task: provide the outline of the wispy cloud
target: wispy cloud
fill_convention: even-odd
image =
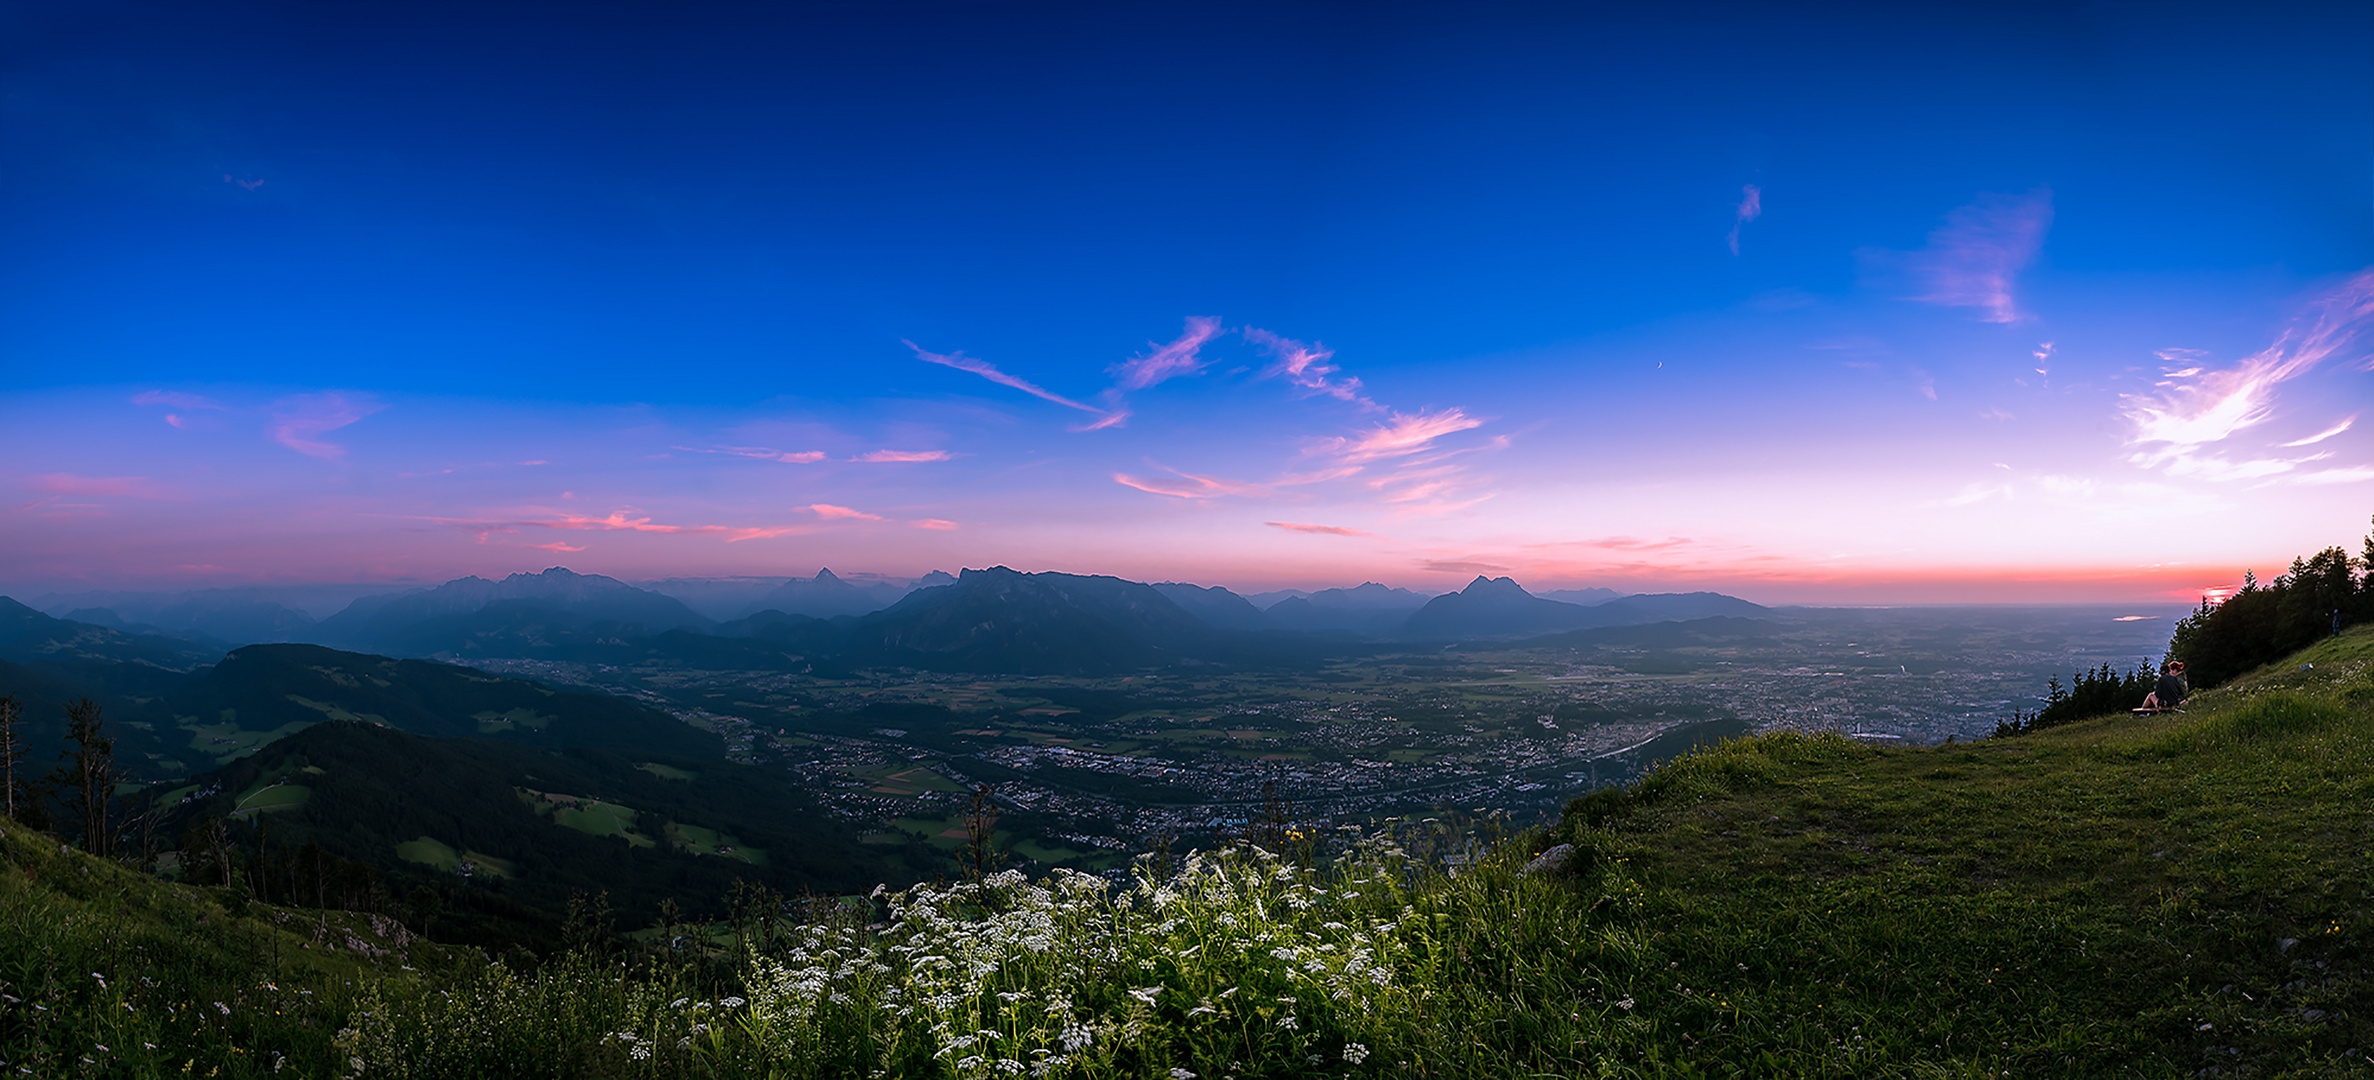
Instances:
[[[807,464],[822,461],[828,456],[825,451],[783,451],[766,447],[721,446],[708,448],[677,445],[670,449],[694,453],[717,454],[788,463]]]
[[[1119,472],[1112,473],[1114,482],[1145,492],[1187,499],[1204,499],[1228,496],[1257,496],[1269,493],[1272,485],[1227,480],[1215,477],[1196,475],[1158,465],[1178,480],[1139,477]]]
[[[550,551],[556,553],[574,553],[586,550],[585,546],[575,546],[559,541],[549,543],[522,545],[529,548]]]
[[[1919,280],[1922,292],[1909,298],[1938,305],[1980,309],[1983,322],[2010,323],[2023,319],[2014,294],[2014,279],[2038,254],[2053,217],[2051,191],[2041,188],[2022,196],[1987,195],[1948,214],[1943,225],[1930,234],[1925,249],[1909,253],[1871,253],[1874,259],[1901,268]]]
[[[1527,545],[1527,549],[1589,549],[1623,551],[1667,551],[1691,546],[1695,542],[1689,537],[1670,536],[1660,540],[1648,540],[1629,536],[1620,535],[1607,537],[1573,541],[1562,541],[1546,544]]]
[[[994,382],[1070,408],[1097,414],[1101,417],[1110,415],[1107,410],[1056,394],[1021,378],[1004,373],[988,362],[965,356],[961,351],[945,354],[933,353],[903,338],[901,342],[911,348],[921,360],[975,374]]]
[[[2270,346],[2228,368],[2213,368],[2197,363],[2166,372],[2151,392],[2123,396],[2123,417],[2131,426],[2131,461],[2139,466],[2212,479],[2249,479],[2282,472],[2314,458],[2234,464],[2200,456],[2201,449],[2229,439],[2274,417],[2276,389],[2351,347],[2374,319],[2374,270],[2362,272],[2316,300]],[[2321,434],[2282,445],[2289,447],[2309,445],[2345,431],[2355,417]],[[2161,350],[2162,358],[2196,361],[2191,351]]]
[[[275,405],[271,433],[276,442],[300,453],[327,460],[337,460],[344,456],[346,447],[321,440],[320,436],[351,424],[385,407],[367,397],[332,392],[287,398]]]
[[[1221,332],[1220,319],[1207,317],[1188,317],[1182,334],[1170,343],[1156,347],[1146,355],[1129,359],[1107,370],[1116,377],[1116,386],[1123,391],[1145,389],[1171,378],[1199,373],[1206,364],[1197,355],[1204,344]]]
[[[880,521],[884,520],[881,516],[846,507],[829,504],[818,503],[809,505],[807,509],[826,520],[849,520]]]
[[[2300,439],[2280,444],[2281,447],[2288,448],[2302,447],[2315,444],[2343,433],[2350,429],[2357,417],[2353,415],[2316,434]]]
[[[1729,249],[1734,256],[1740,253],[1739,239],[1744,225],[1757,219],[1762,212],[1760,187],[1753,184],[1743,185],[1743,196],[1736,209],[1735,222],[1727,238]]]
[[[952,531],[961,528],[957,522],[934,518],[927,518],[911,521],[909,524],[916,528],[938,531]]]
[[[932,462],[951,460],[954,455],[946,451],[937,450],[919,451],[909,451],[882,449],[858,455],[848,460],[865,463],[909,463]]]
[[[148,406],[160,405],[183,410],[228,411],[228,407],[205,396],[178,392],[153,390],[141,393],[131,399],[134,404]],[[171,426],[185,429],[189,427],[189,420],[178,412],[166,414],[163,419]]]
[[[1124,424],[1133,414],[1125,410],[1116,409],[1095,420],[1081,425],[1066,429],[1073,432],[1095,431]]]
[[[1323,394],[1373,408],[1377,406],[1360,392],[1362,384],[1358,378],[1349,376],[1335,378],[1341,369],[1333,363],[1334,352],[1322,345],[1299,342],[1262,329],[1249,327],[1241,331],[1246,339],[1271,353],[1276,362],[1263,373],[1268,377],[1281,377],[1311,393]]]
[[[527,529],[545,529],[565,531],[620,531],[680,535],[716,536],[729,543],[814,532],[818,525],[793,525],[769,527],[740,527],[716,525],[680,525],[660,523],[633,510],[616,510],[602,517],[532,507],[521,516],[507,519],[459,518],[430,517],[423,519],[477,533],[482,541],[492,534],[514,534]]]
[[[1435,411],[1422,411],[1413,414],[1391,413],[1387,421],[1353,437],[1334,437],[1314,442],[1307,452],[1337,457],[1346,462],[1358,463],[1417,454],[1432,447],[1436,440],[1453,433],[1479,427],[1486,421],[1469,416],[1456,407]]]
[[[226,411],[228,407],[210,398],[200,395],[172,391],[150,390],[137,395],[131,399],[134,404],[147,406],[160,405],[182,409],[196,409]]]
[[[1376,534],[1349,528],[1315,524],[1273,521],[1268,521],[1265,525],[1287,530],[1306,533],[1351,537],[1375,537]]]

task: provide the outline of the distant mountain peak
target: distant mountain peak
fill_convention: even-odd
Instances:
[[[817,583],[836,582],[840,580],[829,568],[820,568],[813,580]]]
[[[1532,597],[1530,593],[1525,590],[1509,576],[1490,578],[1480,574],[1461,591],[1461,595],[1481,596],[1486,595]]]

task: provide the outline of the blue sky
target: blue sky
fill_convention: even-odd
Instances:
[[[1770,599],[2037,599],[2180,595],[2360,534],[2374,506],[2364,323],[2374,256],[2374,15],[2361,5],[1678,7],[1610,13],[1563,5],[382,5],[13,5],[0,111],[0,420],[15,513],[0,530],[0,583],[420,579],[568,564],[623,575],[920,571],[995,563],[1243,585],[1450,584],[1494,567],[1531,583],[1721,588]]]

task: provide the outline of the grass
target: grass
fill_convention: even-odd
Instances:
[[[1875,748],[1832,734],[1780,733],[1720,744],[1661,766],[1635,784],[1578,800],[1555,828],[1511,837],[1455,870],[1440,855],[1464,842],[1423,821],[1364,838],[1333,862],[1244,848],[1194,855],[1168,875],[1147,861],[1129,886],[1071,873],[915,889],[863,906],[811,901],[801,922],[767,920],[680,936],[704,963],[651,946],[632,961],[591,949],[529,969],[473,961],[351,968],[343,990],[318,966],[206,951],[256,928],[223,915],[213,890],[179,890],[19,834],[0,849],[20,870],[0,873],[0,990],[79,1026],[10,1005],[0,1016],[0,1058],[59,1075],[92,1054],[92,1073],[263,1075],[276,1054],[306,1074],[385,1076],[1202,1077],[2374,1077],[2374,856],[2374,632],[2354,634],[2195,700],[2187,715],[2099,718],[2016,738],[1925,748]],[[205,1018],[220,994],[263,984],[314,989],[308,1013],[237,1008],[239,1024]],[[135,1038],[157,1045],[147,1058],[103,1058]],[[1559,844],[1565,861],[1528,874],[1527,860]]]
[[[246,730],[238,726],[235,718],[227,717],[217,724],[200,724],[191,719],[184,719],[178,726],[192,734],[190,747],[211,758],[218,766],[249,755],[271,743],[305,729],[310,724],[303,722],[292,722],[267,731]]]
[[[458,873],[466,863],[475,875],[481,874],[497,878],[515,878],[519,872],[518,867],[510,861],[472,850],[457,850],[441,841],[426,835],[397,844],[398,858],[450,873]]]
[[[461,854],[450,846],[432,837],[424,836],[397,844],[396,852],[400,859],[449,872],[457,871],[461,860]]]
[[[700,826],[681,823],[670,823],[667,828],[667,838],[674,848],[694,854],[718,856],[759,866],[769,865],[766,850],[746,846],[736,837]]]
[[[628,807],[589,798],[578,800],[572,805],[556,806],[552,814],[556,823],[597,837],[618,836],[634,847],[656,846],[656,841],[636,830],[640,812]]]
[[[598,837],[618,836],[634,847],[653,847],[658,842],[636,829],[641,814],[633,808],[593,798],[517,789],[520,798],[537,814],[550,816],[556,824]]]
[[[258,814],[271,811],[292,809],[302,805],[311,797],[311,788],[305,785],[280,782],[273,780],[259,783],[237,799],[232,816]]]

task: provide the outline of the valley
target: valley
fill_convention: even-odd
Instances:
[[[850,892],[955,874],[974,819],[990,814],[1001,861],[1033,873],[1059,868],[1118,875],[1145,851],[1207,849],[1263,828],[1331,838],[1398,816],[1434,817],[1460,830],[1521,828],[1553,820],[1566,802],[1718,740],[1779,730],[1838,732],[1871,744],[1928,744],[1985,737],[2016,710],[2034,710],[2049,679],[2108,664],[2124,671],[2157,655],[2176,612],[2086,607],[1768,608],[1713,593],[1536,596],[1504,577],[1431,598],[1373,585],[1251,601],[1221,588],[993,568],[862,590],[825,572],[733,596],[672,582],[707,614],[659,592],[560,569],[359,598],[317,627],[333,644],[263,643],[219,653],[204,639],[62,619],[12,605],[0,625],[0,691],[25,699],[31,740],[56,739],[63,700],[88,694],[111,716],[124,796],[165,806],[165,841],[214,816],[235,828],[212,842],[256,853],[310,843],[386,875],[391,890],[426,883],[487,908],[474,924],[488,941],[527,933],[511,903],[554,915],[573,891],[608,890],[634,919],[671,897],[702,908],[737,874],[782,888]]]
[[[1112,870],[1160,841],[1205,846],[1262,813],[1274,797],[1299,822],[1324,831],[1405,813],[1501,814],[1517,826],[1549,819],[1576,794],[1632,779],[1653,763],[1720,739],[1773,730],[1840,731],[1873,743],[1925,744],[1982,738],[2015,709],[2034,709],[2048,680],[2106,662],[2123,669],[2157,654],[2169,618],[2119,620],[2126,608],[1926,609],[1781,609],[1765,620],[1714,618],[1603,630],[1529,647],[1482,645],[1414,654],[1380,651],[1291,671],[1170,670],[1108,677],[987,677],[907,670],[848,675],[699,669],[676,664],[600,665],[526,659],[477,661],[482,670],[631,698],[719,736],[733,759],[791,772],[834,814],[880,842],[921,841],[952,850],[964,840],[962,816],[975,785],[991,784],[1013,852],[1038,864]]]

